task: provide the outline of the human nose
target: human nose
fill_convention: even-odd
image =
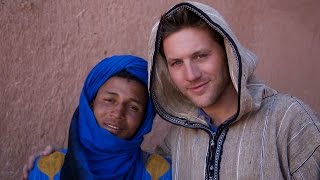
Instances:
[[[121,119],[124,115],[124,109],[123,105],[119,104],[118,104],[114,106],[111,112],[112,117],[116,118],[117,119]]]
[[[201,72],[198,66],[195,64],[191,62],[187,63],[186,62],[185,75],[187,81],[193,81],[197,79],[201,76]]]

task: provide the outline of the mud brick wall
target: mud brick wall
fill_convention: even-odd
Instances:
[[[107,56],[115,54],[134,54],[147,58],[148,37],[152,27],[158,17],[166,10],[178,1],[162,0],[106,0],[85,1],[74,0],[0,0],[0,130],[0,179],[16,180],[20,177],[22,167],[28,156],[39,151],[49,144],[53,144],[63,147],[67,142],[67,134],[70,120],[78,102],[79,94],[85,77],[91,68],[100,60]],[[226,0],[222,1],[202,0],[201,2],[207,3],[215,7],[223,14],[233,30],[243,44],[256,53],[260,61],[256,72],[265,82],[280,91],[289,93],[300,98],[309,104],[314,109],[320,112],[320,100],[319,96],[320,88],[320,63],[319,59],[320,41],[320,1],[316,0],[293,1],[289,0]],[[156,144],[160,143],[170,126],[157,117],[155,121],[153,132],[146,138],[143,148],[152,150]]]

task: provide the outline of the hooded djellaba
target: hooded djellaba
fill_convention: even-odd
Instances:
[[[320,123],[314,112],[306,105],[298,99],[289,95],[280,93],[260,82],[254,75],[257,62],[255,55],[247,49],[242,46],[221,15],[213,8],[197,2],[184,2],[176,5],[166,12],[162,17],[168,17],[179,11],[184,9],[197,16],[223,37],[231,81],[237,93],[237,110],[235,114],[218,126],[216,132],[212,131],[204,116],[199,115],[199,109],[194,104],[178,91],[170,78],[165,58],[161,54],[162,37],[161,32],[161,23],[157,22],[151,33],[149,45],[149,89],[157,113],[165,120],[173,124],[171,129],[162,147],[162,152],[172,155],[173,169],[173,179],[297,179],[320,179]]]

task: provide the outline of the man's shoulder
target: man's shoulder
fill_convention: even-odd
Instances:
[[[279,112],[280,111],[288,111],[288,109],[295,108],[296,111],[293,112],[306,113],[314,114],[315,113],[310,106],[297,97],[293,96],[289,94],[279,93],[275,94],[275,95],[265,98],[265,100],[263,104],[262,109],[267,109],[270,111],[274,110]]]
[[[265,119],[268,121],[269,125],[274,124],[272,126],[285,128],[285,127],[289,128],[293,130],[299,131],[300,128],[307,127],[304,125],[309,124],[308,127],[316,128],[317,129],[320,125],[320,121],[319,117],[316,112],[312,110],[309,106],[298,98],[294,96],[287,94],[278,93],[274,95],[267,98],[263,101],[261,106],[259,110],[250,115],[254,119]]]

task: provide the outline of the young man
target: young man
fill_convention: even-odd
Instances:
[[[79,105],[74,113],[69,130],[68,149],[65,156],[65,151],[52,153],[50,156],[44,156],[37,159],[36,164],[29,175],[25,174],[24,179],[40,180],[47,179],[64,179],[69,180],[74,179],[78,180],[82,179],[86,180],[91,179],[127,179],[132,180],[171,179],[171,170],[170,159],[142,151],[140,146],[144,138],[144,135],[151,131],[153,120],[155,114],[151,100],[148,95],[147,87],[148,81],[147,63],[144,59],[130,55],[118,55],[104,59],[93,68],[87,77],[82,90],[79,101]]]
[[[162,118],[174,124],[162,148],[164,152],[172,155],[173,161],[173,179],[320,179],[320,122],[312,111],[302,102],[294,97],[280,93],[260,82],[256,79],[253,73],[256,66],[256,59],[253,53],[246,49],[241,45],[220,14],[211,7],[195,2],[184,2],[176,5],[161,17],[160,21],[154,26],[150,39],[150,91],[153,102],[158,113]]]

